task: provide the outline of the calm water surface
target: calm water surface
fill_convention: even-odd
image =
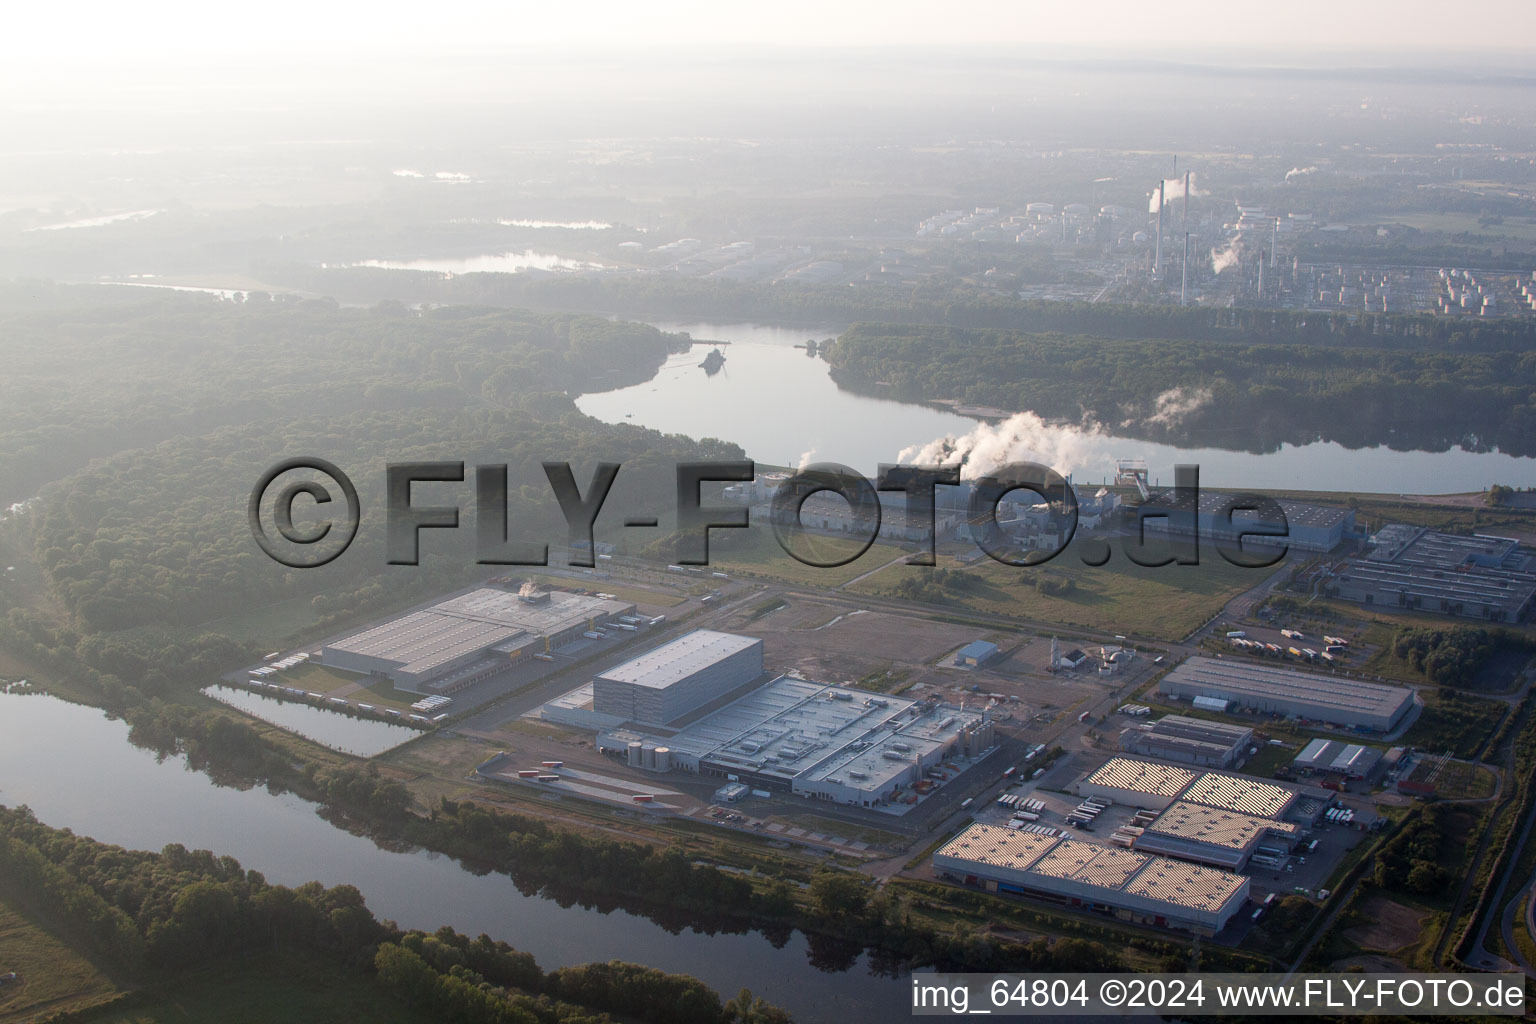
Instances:
[[[450,858],[425,852],[391,853],[318,817],[315,805],[291,795],[221,787],[177,758],[162,759],[127,742],[128,727],[98,711],[45,696],[0,693],[0,805],[29,805],[42,822],[129,848],[158,850],[171,843],[228,854],[277,883],[293,886],[309,881],[357,886],[376,915],[430,931],[445,923],[473,936],[483,932],[534,953],[542,968],[617,958],[699,977],[728,998],[744,986],[785,1007],[803,1021],[890,1020],[905,1014],[906,981],[872,976],[863,960],[844,973],[826,973],[809,964],[807,941],[798,933],[779,949],[761,935],[708,935],[688,929],[674,935],[652,921],[620,910],[606,913],[521,894],[506,875],[475,876]]]
[[[385,721],[354,717],[295,700],[285,700],[239,687],[215,686],[203,691],[207,696],[335,750],[363,757],[371,757],[389,750],[421,735],[419,730]]]
[[[581,396],[576,403],[585,412],[607,422],[630,422],[668,432],[737,442],[754,459],[781,466],[811,461],[840,462],[873,477],[880,462],[898,462],[902,453],[948,436],[962,437],[982,427],[979,421],[936,408],[861,396],[840,390],[830,378],[828,363],[791,346],[838,335],[838,327],[788,328],[749,324],[657,323],[662,330],[687,331],[697,340],[729,340],[724,368],[711,378],[697,365],[709,348],[697,344],[691,352],[673,357],[651,381],[614,391]],[[1449,493],[1479,490],[1496,481],[1519,487],[1536,486],[1536,459],[1453,449],[1444,452],[1394,451],[1387,448],[1349,449],[1332,441],[1286,446],[1266,455],[1215,448],[1182,448],[1078,429],[1039,424],[1021,432],[1014,455],[1052,466],[1082,482],[1113,478],[1117,459],[1144,458],[1154,481],[1171,484],[1176,463],[1199,464],[1202,484],[1215,487],[1395,493]]]

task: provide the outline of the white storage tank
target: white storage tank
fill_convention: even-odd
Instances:
[[[654,750],[655,762],[654,769],[659,772],[666,772],[671,770],[671,753],[670,748],[663,746],[659,746]]]
[[[643,767],[643,744],[639,741],[631,741],[627,746],[628,764],[632,767]]]

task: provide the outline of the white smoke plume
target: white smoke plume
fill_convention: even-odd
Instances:
[[[1218,275],[1236,265],[1239,261],[1242,248],[1242,237],[1240,234],[1223,248],[1219,250],[1212,250],[1211,255],[1213,272]]]
[[[1293,178],[1313,174],[1318,171],[1318,167],[1314,165],[1303,168],[1301,167],[1294,167],[1288,171],[1285,176],[1285,180],[1289,181]]]
[[[1154,402],[1155,412],[1146,419],[1147,423],[1171,427],[1176,425],[1191,414],[1210,403],[1214,394],[1209,388],[1175,387],[1158,395]]]
[[[1165,204],[1184,196],[1184,177],[1180,177],[1167,179],[1164,183],[1164,191],[1163,200]],[[1192,175],[1189,193],[1189,197],[1196,198],[1207,194],[1199,189],[1197,176]],[[1149,200],[1148,212],[1155,215],[1158,210],[1158,193],[1155,188]]]
[[[1028,461],[1051,467],[1063,475],[1093,467],[1113,464],[1108,452],[1109,437],[1096,422],[1079,426],[1050,425],[1033,412],[1023,412],[997,424],[981,424],[962,437],[948,436],[925,445],[906,448],[897,457],[899,463],[933,465],[960,465],[962,478],[973,479],[1007,463]]]
[[[814,458],[816,454],[816,449],[812,448],[804,452],[800,455],[796,466],[796,470],[803,470],[813,463]]]

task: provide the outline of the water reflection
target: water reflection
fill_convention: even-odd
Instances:
[[[820,942],[813,948],[803,934],[743,932],[737,922],[713,927],[682,911],[658,911],[653,919],[620,908],[617,901],[585,898],[571,892],[540,892],[536,886],[425,851],[394,851],[326,823],[312,804],[291,794],[219,786],[178,757],[163,758],[128,743],[128,726],[97,711],[43,695],[0,694],[0,805],[29,805],[42,822],[130,848],[159,850],[171,842],[231,855],[277,884],[355,884],[376,914],[405,926],[432,930],[445,923],[471,935],[485,933],[533,953],[544,968],[617,958],[698,977],[728,997],[744,986],[807,1021],[892,1019],[905,1011],[905,984],[872,974],[868,957],[829,956]],[[853,966],[847,973],[826,974],[815,965]]]

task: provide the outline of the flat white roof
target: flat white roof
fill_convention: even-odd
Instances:
[[[598,678],[649,688],[664,689],[728,656],[747,650],[762,643],[761,639],[716,631],[699,629],[655,648],[631,660],[599,674]]]

